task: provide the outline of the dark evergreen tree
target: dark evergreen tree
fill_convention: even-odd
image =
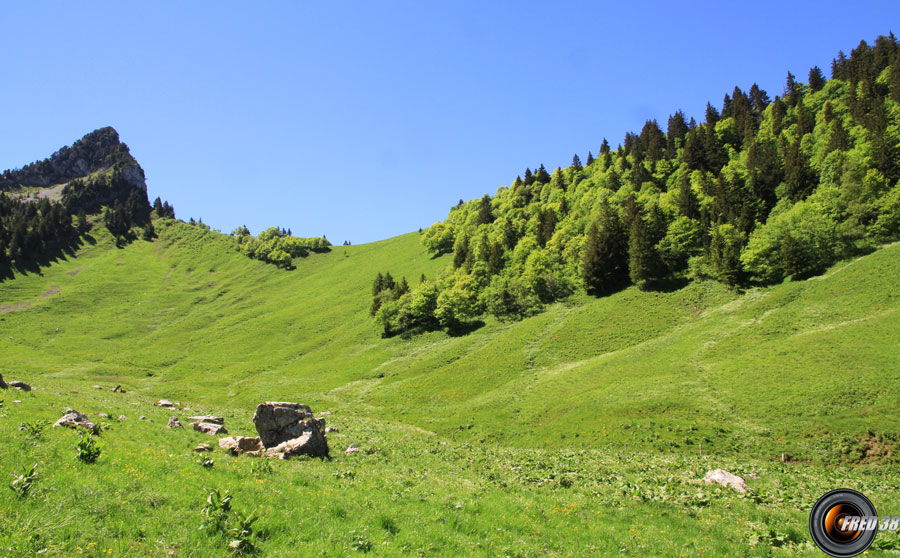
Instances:
[[[678,146],[683,144],[684,139],[689,130],[683,112],[679,110],[669,117],[668,122],[666,138],[667,143],[666,150],[667,158],[674,159],[676,155]]]
[[[705,113],[705,122],[710,126],[714,126],[720,119],[720,115],[718,111],[708,101]],[[729,104],[730,107],[730,101]]]
[[[811,91],[816,92],[822,89],[825,85],[826,81],[823,74],[821,69],[817,66],[814,66],[809,73],[808,80],[808,84]]]
[[[572,167],[577,171],[581,171],[583,167],[582,166],[581,161],[578,155],[576,153],[573,157],[572,162]]]
[[[479,208],[476,220],[476,224],[480,225],[483,224],[488,224],[492,223],[494,219],[493,217],[491,205],[491,199],[489,195],[484,195],[479,202]]]

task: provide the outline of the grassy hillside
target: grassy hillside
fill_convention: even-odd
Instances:
[[[0,392],[0,474],[9,475],[37,462],[39,477],[28,497],[0,491],[0,555],[70,556],[223,556],[229,539],[197,532],[208,489],[230,490],[234,497],[233,527],[238,513],[258,512],[254,541],[263,555],[394,556],[819,555],[805,533],[809,507],[820,494],[839,485],[857,488],[870,496],[880,511],[900,509],[900,472],[896,461],[898,345],[900,341],[900,243],[837,265],[821,277],[738,294],[713,281],[670,292],[627,290],[606,298],[575,298],[519,323],[493,322],[458,338],[436,331],[412,338],[381,339],[367,309],[372,275],[388,267],[414,283],[447,264],[424,253],[417,234],[310,255],[288,272],[240,255],[228,237],[178,222],[160,221],[158,239],[117,248],[108,233],[99,229],[73,258],[0,284],[0,374],[36,385],[37,392]],[[199,433],[164,429],[168,416],[210,412],[225,415],[231,433],[250,434],[253,407],[262,400],[295,400],[332,413],[327,420],[341,430],[329,437],[335,459],[274,462],[268,473],[253,459],[211,454],[215,466],[204,469],[191,449],[198,441],[215,441]],[[95,465],[74,458],[75,432],[50,428],[36,439],[18,425],[54,421],[68,405],[108,423],[98,440],[103,452]],[[696,483],[705,471],[722,466],[749,479],[747,496]],[[899,546],[890,533],[880,535],[870,555],[884,554]],[[189,407],[170,411],[150,406],[163,396]],[[342,452],[352,442],[364,451],[351,457]],[[126,395],[109,393],[115,383],[125,385]]]
[[[518,323],[491,321],[468,335],[453,337],[438,331],[410,339],[381,339],[367,311],[370,277],[389,266],[415,284],[422,273],[431,277],[446,261],[426,256],[415,233],[368,245],[343,247],[295,261],[298,269],[288,272],[240,256],[226,236],[171,221],[159,225],[160,239],[116,249],[103,231],[75,257],[38,274],[10,280],[0,287],[2,374],[41,383],[51,378],[120,383],[140,393],[207,404],[251,407],[261,400],[299,400],[414,425],[449,437],[527,447],[566,448],[614,447],[695,453],[702,442],[705,452],[751,455],[772,460],[784,453],[800,461],[887,460],[898,429],[896,378],[899,369],[900,245],[892,245],[864,257],[838,264],[822,277],[736,294],[715,282],[697,283],[673,292],[643,292],[632,288],[606,298],[578,298]],[[879,446],[878,455],[860,455],[866,445]]]

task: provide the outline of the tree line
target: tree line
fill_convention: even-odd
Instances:
[[[832,63],[830,80],[818,66],[811,69],[804,84],[788,71],[783,93],[772,98],[755,83],[746,91],[738,87],[725,96],[719,108],[708,102],[702,123],[678,110],[668,118],[665,133],[654,119],[647,121],[639,134],[626,133],[623,143],[613,150],[604,138],[596,156],[590,151],[584,162],[576,154],[568,168],[527,170],[508,187],[501,187],[495,195],[455,205],[446,219],[422,232],[422,243],[433,255],[453,254],[452,262],[434,279],[403,290],[396,287],[373,289],[373,314],[386,336],[433,327],[457,328],[487,312],[501,319],[517,319],[539,312],[544,305],[581,291],[601,297],[632,284],[646,290],[711,278],[736,288],[815,276],[837,260],[865,252],[900,235],[900,47],[893,34],[878,37],[872,47],[863,40],[847,57],[842,51]]]

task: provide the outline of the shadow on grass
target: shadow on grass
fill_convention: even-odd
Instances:
[[[39,276],[43,275],[42,269],[49,267],[55,263],[60,263],[76,257],[77,250],[84,244],[97,245],[96,238],[86,233],[79,236],[74,236],[65,240],[54,241],[46,246],[44,251],[35,257],[16,261],[12,264],[8,263],[0,264],[0,282],[13,278],[17,275],[24,275],[35,274]]]

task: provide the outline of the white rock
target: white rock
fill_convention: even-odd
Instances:
[[[717,469],[707,472],[703,479],[704,482],[708,483],[715,483],[725,487],[729,487],[740,493],[745,493],[747,488],[744,479],[722,469]]]

